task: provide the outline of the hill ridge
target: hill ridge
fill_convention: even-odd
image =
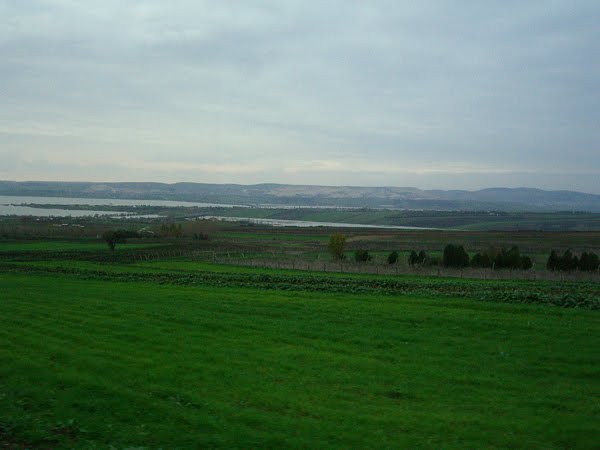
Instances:
[[[466,190],[419,189],[414,187],[374,186],[297,185],[276,183],[240,184],[225,184],[186,182],[167,183],[157,182],[72,182],[36,181],[0,181],[0,195],[19,196],[105,198],[191,201],[240,204],[274,204],[294,206],[317,206],[449,210],[555,211],[577,211],[600,212],[600,195],[567,190],[548,190],[526,187],[490,187],[472,191]]]

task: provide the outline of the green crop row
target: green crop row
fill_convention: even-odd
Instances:
[[[45,267],[5,263],[0,267],[3,271],[63,274],[74,276],[83,279],[106,280],[128,282],[152,282],[163,284],[223,287],[246,287],[270,290],[322,292],[357,294],[362,293],[372,293],[386,295],[417,295],[470,298],[485,301],[544,304],[573,308],[582,308],[592,310],[600,310],[600,286],[596,283],[578,283],[576,290],[567,285],[562,286],[532,283],[528,284],[476,281],[469,282],[444,279],[409,279],[328,277],[307,275],[250,273],[234,273],[205,271],[190,273],[149,272],[92,270],[74,267]]]

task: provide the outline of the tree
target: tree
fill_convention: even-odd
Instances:
[[[472,257],[471,262],[471,266],[475,268],[488,268],[492,267],[492,260],[488,254],[489,253],[477,253]]]
[[[580,257],[573,254],[570,250],[566,250],[560,257],[555,250],[552,250],[548,259],[546,266],[548,270],[572,271],[576,270],[587,271],[596,271],[600,265],[600,259],[594,252],[583,252]]]
[[[131,238],[138,237],[138,233],[134,231],[125,230],[121,229],[122,230],[108,230],[103,233],[102,238],[107,244],[112,252],[114,251],[117,243],[126,243],[127,238]]]
[[[354,258],[356,262],[365,262],[369,261],[373,258],[372,257],[367,250],[361,249],[359,249],[355,251]]]
[[[398,259],[399,255],[397,251],[393,251],[388,255],[387,260],[388,264],[392,265],[396,263]]]
[[[520,268],[524,270],[528,270],[532,268],[533,266],[533,262],[529,256],[521,256],[520,261]]]
[[[103,233],[102,238],[107,244],[112,252],[113,250],[114,252],[117,242],[118,242],[118,238],[117,233],[113,230],[108,230]]]
[[[507,268],[510,269],[517,269],[521,268],[521,257],[519,249],[517,246],[513,246],[508,250],[503,248],[499,254],[497,254],[494,260],[494,268],[497,269]]]
[[[416,251],[411,251],[411,252],[408,258],[408,264],[412,266],[417,265],[421,265],[421,266],[425,265],[426,262],[428,258],[426,252],[422,249],[417,255]]]
[[[345,259],[344,251],[346,246],[346,236],[341,233],[336,233],[331,235],[329,240],[328,247],[329,251],[332,255],[334,259],[341,260]]]
[[[577,269],[578,262],[578,258],[572,254],[571,250],[566,250],[562,256],[559,261],[559,269],[565,271],[572,271]]]
[[[458,246],[452,244],[448,244],[444,249],[443,258],[443,262],[444,266],[449,267],[463,268],[469,266],[469,256],[462,245]]]
[[[560,259],[556,251],[555,250],[551,250],[551,252],[547,261],[546,266],[547,269],[552,271],[559,270],[560,266]]]
[[[417,264],[418,260],[418,256],[416,252],[416,251],[412,250],[408,258],[408,264],[411,266],[413,266]]]
[[[600,258],[595,253],[591,252],[587,253],[588,252],[583,252],[579,260],[579,269],[583,271],[596,271],[600,265]]]
[[[443,265],[443,261],[441,257],[433,256],[428,258],[424,261],[423,265],[428,267],[435,266],[439,266]]]

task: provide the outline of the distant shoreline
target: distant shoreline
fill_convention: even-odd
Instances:
[[[600,195],[589,194],[572,191],[552,191],[528,188],[492,188],[475,191],[457,190],[427,190],[405,187],[312,186],[308,185],[266,184],[247,185],[191,183],[147,183],[39,182],[32,181],[22,182],[0,181],[0,196],[19,196],[40,197],[162,201],[199,203],[215,205],[260,206],[318,208],[357,208],[411,210],[464,211],[549,212],[600,212]]]

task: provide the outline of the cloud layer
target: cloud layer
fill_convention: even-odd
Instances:
[[[447,1],[421,1],[413,5],[390,1],[359,2],[241,1],[216,2],[184,1],[96,2],[0,0],[0,179],[135,180],[259,183],[270,182],[470,188],[498,185],[574,189],[600,193],[600,35],[598,2],[482,2],[467,6]]]

